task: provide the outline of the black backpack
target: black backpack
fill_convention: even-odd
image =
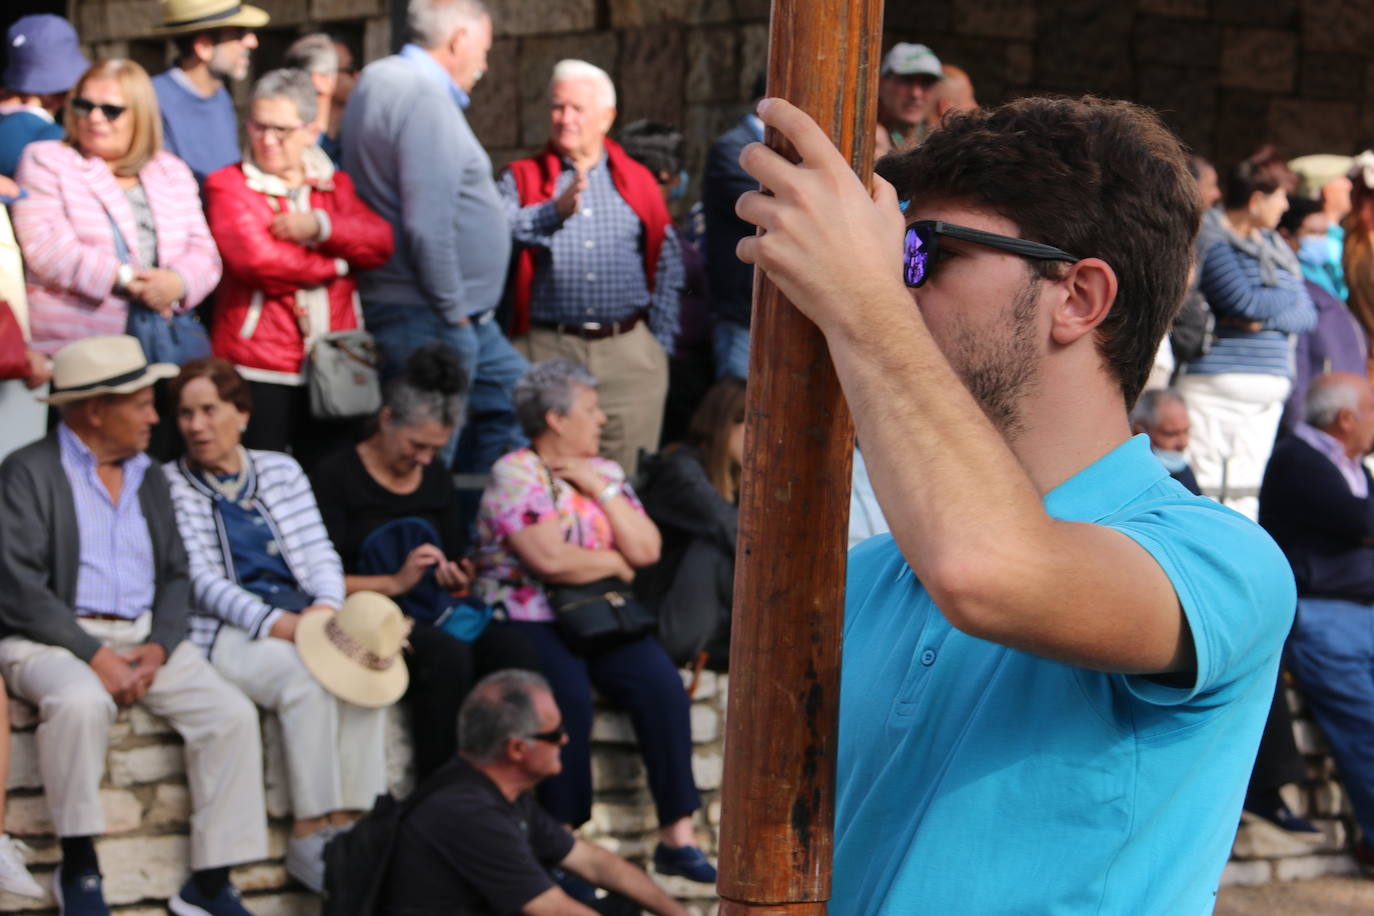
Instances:
[[[324,851],[325,875],[325,893],[321,916],[377,916],[399,829],[406,816],[433,791],[448,781],[431,777],[402,801],[397,801],[389,792],[378,795],[372,808],[350,828],[329,840]]]

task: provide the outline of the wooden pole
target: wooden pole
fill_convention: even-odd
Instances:
[[[830,891],[839,674],[853,428],[822,336],[760,272],[755,275],[739,541],[736,568],[721,830],[720,915],[818,916],[825,913]],[[815,118],[866,181],[871,173],[874,143],[874,106],[881,40],[882,0],[772,0],[767,94],[788,99]],[[795,159],[795,152],[770,129],[765,142]]]

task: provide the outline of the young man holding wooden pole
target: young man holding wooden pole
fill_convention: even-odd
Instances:
[[[1234,831],[1295,598],[1288,565],[1265,533],[1236,513],[1185,492],[1129,431],[1127,413],[1182,297],[1200,206],[1178,142],[1151,112],[1123,102],[1029,99],[952,120],[921,146],[885,163],[872,195],[811,119],[784,100],[767,99],[759,115],[797,148],[799,165],[756,143],[740,160],[771,194],[744,194],[737,212],[765,231],[739,243],[740,258],[759,266],[825,337],[892,534],[870,540],[850,557],[845,625],[832,913],[959,912],[1208,913]]]

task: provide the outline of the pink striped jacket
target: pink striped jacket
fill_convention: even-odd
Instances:
[[[150,261],[140,250],[133,208],[102,159],[85,156],[61,140],[29,143],[22,155],[15,179],[28,195],[11,206],[14,229],[24,256],[33,348],[51,354],[73,340],[93,335],[124,333],[127,321],[127,302],[112,292],[119,264],[110,218],[114,219],[130,251],[130,263],[137,269]],[[221,276],[221,261],[203,215],[198,186],[187,165],[166,151],[157,153],[138,174],[154,216],[157,239],[157,266],[178,271],[186,285],[186,295],[176,308],[192,308],[213,291]]]

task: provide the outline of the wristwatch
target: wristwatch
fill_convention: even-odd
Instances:
[[[119,289],[127,289],[129,285],[135,278],[135,272],[131,265],[127,263],[121,263],[118,268],[116,276],[116,282]]]
[[[606,485],[596,496],[596,502],[600,505],[604,505],[620,493],[621,489],[618,483],[613,482]]]

